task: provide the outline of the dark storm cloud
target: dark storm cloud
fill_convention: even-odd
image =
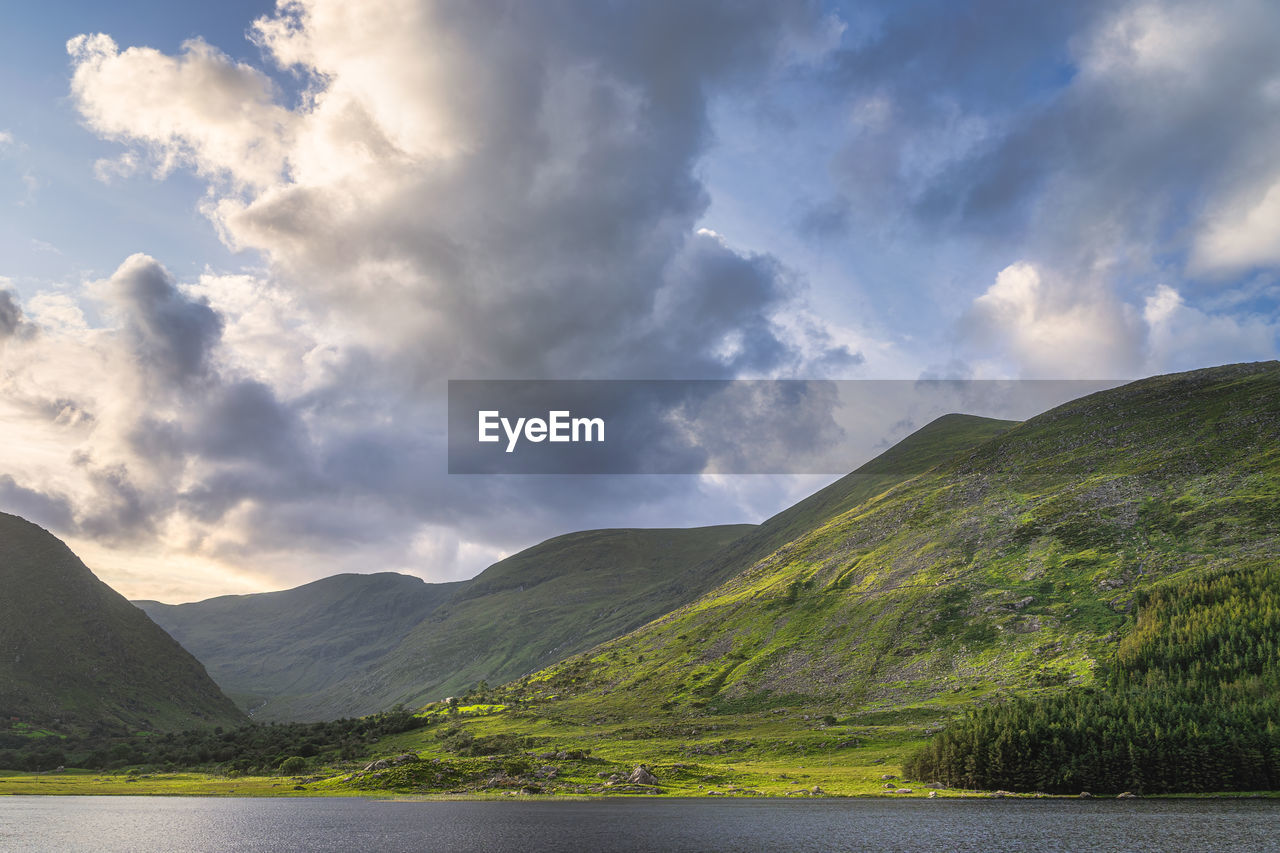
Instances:
[[[69,530],[73,528],[73,515],[70,503],[67,497],[62,495],[53,495],[22,486],[10,475],[0,473],[0,510],[21,516],[42,526],[59,530]]]
[[[155,493],[149,494],[135,483],[127,467],[122,464],[93,467],[85,460],[86,473],[94,491],[93,498],[79,507],[75,532],[111,544],[137,542],[154,536],[159,518],[167,511],[167,507],[160,506]]]
[[[23,315],[20,307],[9,290],[0,290],[0,339],[12,336],[17,333],[23,321]]]
[[[138,254],[127,259],[108,282],[108,298],[121,315],[132,353],[157,374],[181,386],[207,375],[211,350],[220,337],[223,322],[216,312],[202,301],[190,298],[179,291],[172,276],[154,259]]]

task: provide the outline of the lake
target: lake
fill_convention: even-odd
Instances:
[[[284,799],[0,796],[0,849],[8,851],[264,851],[513,851],[820,851],[843,850],[910,851],[1249,851],[1280,850],[1280,801],[1270,800],[775,800],[637,800],[485,802],[399,801],[338,798]]]

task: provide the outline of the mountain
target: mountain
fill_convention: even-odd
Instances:
[[[929,423],[844,477],[768,519],[752,531],[673,580],[674,592],[689,601],[768,556],[782,546],[894,485],[924,472],[958,453],[997,436],[1016,426],[1017,422],[960,414],[947,414]]]
[[[141,611],[93,575],[66,545],[43,529],[17,516],[0,513],[0,717],[57,730],[92,729],[168,730],[244,723],[244,717],[209,677],[202,665]]]
[[[797,536],[706,594],[626,636],[563,662],[521,683],[517,691],[552,704],[557,715],[628,720],[661,707],[673,712],[744,713],[795,704],[841,712],[917,708],[919,719],[946,718],[958,707],[1006,691],[1024,692],[1094,684],[1104,677],[1120,640],[1133,628],[1135,595],[1161,579],[1275,559],[1280,531],[1280,364],[1269,362],[1157,377],[1088,396],[1044,413],[861,500],[821,523],[796,524]]]
[[[461,583],[428,584],[420,579],[395,573],[337,575],[288,590],[257,594],[223,596],[199,602],[173,605],[150,601],[134,602],[208,667],[211,676],[241,707],[251,711],[272,700],[291,701],[291,697],[321,693],[389,653],[428,614],[455,593]]]
[[[689,529],[626,529],[585,531],[555,537],[498,562],[459,588],[452,598],[421,621],[388,656],[325,693],[285,707],[290,718],[324,718],[337,713],[367,713],[401,703],[414,706],[461,691],[479,682],[503,683],[643,625],[677,604],[662,590],[673,573],[703,560],[752,528],[746,524]]]
[[[224,690],[259,719],[310,720],[374,712],[401,702],[413,705],[465,690],[480,682],[495,684],[515,678],[628,632],[698,597],[793,538],[898,482],[1011,428],[1014,422],[950,414],[926,426],[864,466],[758,526],[740,525],[689,529],[584,531],[553,538],[497,563],[470,581],[433,585],[399,574],[342,575],[281,592],[223,597],[181,605],[135,602],[199,658]]]
[[[322,693],[267,705],[283,718],[304,719],[383,709],[398,702],[413,706],[461,692],[483,681],[494,685],[518,677],[631,631],[694,599],[788,541],[799,530],[812,528],[884,489],[1012,427],[1014,422],[951,414],[919,430],[875,460],[761,524],[689,529],[584,531],[553,538],[498,563],[457,589],[453,597],[424,620],[385,658]]]
[[[631,630],[683,602],[668,581],[754,528],[749,524],[688,529],[629,529],[586,531],[553,538],[495,564],[468,582],[433,584],[399,574],[342,575],[281,592],[223,597],[178,606],[142,601],[140,605],[206,664],[219,684],[261,720],[319,720],[371,713],[402,703],[418,704],[485,681],[499,684]]]

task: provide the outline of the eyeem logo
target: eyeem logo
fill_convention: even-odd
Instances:
[[[518,418],[513,424],[509,418],[501,417],[500,410],[480,410],[478,414],[478,441],[484,443],[495,443],[500,441],[499,428],[505,433],[507,440],[506,453],[512,453],[521,437],[530,442],[539,443],[545,440],[556,443],[604,442],[604,418],[574,418],[569,410],[550,411],[547,418]]]

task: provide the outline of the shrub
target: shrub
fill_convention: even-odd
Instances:
[[[307,765],[306,759],[300,756],[295,755],[282,761],[278,768],[281,775],[294,775],[300,773],[306,769]]]

